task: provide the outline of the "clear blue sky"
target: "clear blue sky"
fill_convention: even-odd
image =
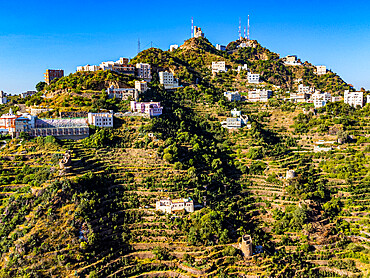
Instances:
[[[370,90],[370,3],[366,1],[315,1],[190,1],[116,1],[110,0],[70,1],[10,1],[0,0],[0,89],[10,93],[18,93],[33,89],[36,83],[43,80],[43,73],[47,68],[62,69],[68,74],[75,71],[76,65],[97,64],[103,61],[135,56],[137,52],[137,42],[140,37],[142,49],[149,47],[152,40],[154,46],[166,49],[172,44],[182,44],[190,35],[190,20],[193,15],[195,25],[200,26],[209,40],[214,44],[218,43],[225,44],[237,38],[239,16],[244,27],[249,13],[251,18],[251,38],[256,39],[264,46],[282,55],[296,54],[304,61],[325,65],[337,73],[347,82],[353,84],[358,90],[362,87]]]

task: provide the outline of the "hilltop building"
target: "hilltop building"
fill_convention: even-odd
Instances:
[[[363,96],[363,92],[349,92],[349,90],[346,90],[344,93],[344,103],[348,104],[354,107],[361,106],[359,107],[363,107],[363,100],[364,102]]]
[[[146,81],[135,81],[135,89],[140,93],[146,92],[148,89],[148,82]]]
[[[88,113],[88,124],[100,127],[113,127],[113,113],[111,112],[102,112],[100,113]]]
[[[296,66],[301,65],[301,64],[298,60],[297,56],[295,55],[289,55],[283,58],[284,62],[285,65]]]
[[[226,46],[218,44],[216,44],[216,49],[220,51],[226,51]]]
[[[89,65],[89,64],[85,66],[78,66],[77,68],[77,72],[89,71],[94,72],[100,70],[101,70],[100,66],[93,65]]]
[[[327,69],[326,66],[322,65],[318,66],[316,66],[316,74],[319,75],[323,75],[327,73]]]
[[[160,116],[162,113],[163,107],[161,107],[160,102],[141,102],[131,101],[130,104],[132,113],[133,112],[137,112],[145,114],[149,116],[150,117]]]
[[[163,85],[165,89],[175,89],[179,87],[178,82],[178,80],[173,77],[175,76],[171,73],[166,71],[164,73],[162,70],[159,74],[160,84],[162,84]]]
[[[135,66],[133,65],[129,65],[129,59],[127,58],[123,58],[121,57],[118,61],[114,62],[113,61],[103,62],[100,65],[100,69],[103,70],[110,70],[119,73],[129,75],[135,75]]]
[[[190,198],[185,198],[181,199],[176,199],[170,200],[172,199],[166,199],[160,200],[156,202],[156,210],[163,211],[161,212],[166,213],[170,214],[176,212],[178,212],[183,210],[190,213],[195,211],[194,210],[194,203],[192,199]]]
[[[255,89],[257,90],[251,91],[248,94],[248,101],[251,102],[267,102],[269,98],[273,97],[272,96],[272,92],[271,90],[267,90],[263,89],[264,90],[259,89]]]
[[[247,79],[248,77],[248,83],[257,84],[259,83],[260,79],[260,74],[253,74],[248,72]]]
[[[232,102],[233,101],[241,101],[241,96],[239,92],[224,92],[224,96],[230,101]]]
[[[134,88],[114,88],[113,84],[112,86],[107,89],[108,97],[109,98],[117,98],[123,100],[127,100],[129,99],[134,100],[138,100],[138,91]]]
[[[45,73],[44,74],[44,78],[45,82],[49,85],[50,84],[52,80],[60,78],[64,76],[64,70],[57,70],[47,69]]]
[[[200,27],[194,26],[194,30],[193,37],[196,38],[203,37],[204,39],[204,34],[201,29]]]
[[[179,45],[175,44],[174,45],[170,45],[170,50],[171,52],[179,48]]]
[[[212,62],[212,72],[213,74],[221,72],[225,72],[227,71],[225,61],[220,61],[216,62]]]
[[[5,92],[1,91],[0,92],[0,104],[6,104],[8,102],[7,98],[7,94]]]
[[[150,64],[146,63],[137,63],[136,66],[136,73],[137,77],[138,77],[144,80],[144,81],[151,82],[152,78],[151,73],[151,68]]]

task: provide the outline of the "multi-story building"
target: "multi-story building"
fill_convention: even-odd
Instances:
[[[151,73],[151,68],[150,64],[144,63],[138,63],[136,64],[136,68],[137,74],[136,72],[137,77],[138,77],[148,82],[150,82],[152,78]]]
[[[248,77],[248,83],[251,83],[258,84],[260,79],[260,74],[253,74],[248,72],[247,79]]]
[[[89,129],[87,121],[87,118],[72,118],[46,119],[42,119],[34,118],[34,124],[30,123],[31,127],[29,132],[30,136],[34,137],[45,136],[53,136],[57,138],[64,139],[81,139],[89,136]]]
[[[344,93],[344,103],[346,103],[354,107],[361,106],[359,107],[363,107],[363,92],[349,92],[349,90],[346,90]]]
[[[212,62],[212,73],[226,72],[227,70],[226,71],[226,66],[225,61],[221,61],[217,62]]]
[[[44,74],[44,78],[46,83],[49,84],[52,80],[60,78],[64,76],[64,70],[57,70],[47,69],[45,73]]]
[[[133,112],[137,112],[141,113],[146,114],[150,117],[159,116],[162,114],[163,107],[161,107],[160,102],[141,102],[131,101],[130,104],[132,113]]]
[[[273,97],[272,96],[272,92],[271,90],[267,90],[263,89],[264,90],[259,89],[255,89],[257,90],[251,91],[248,94],[248,101],[251,102],[259,102],[257,101],[263,102],[267,102],[269,98]]]
[[[5,92],[1,91],[0,92],[0,104],[6,104],[8,100],[7,99],[7,94]]]
[[[319,93],[317,92],[311,95],[311,100],[314,105],[315,108],[319,108],[323,107],[329,102],[332,100],[332,97],[330,93]]]
[[[100,70],[101,70],[100,66],[93,65],[89,65],[89,64],[85,66],[78,66],[77,68],[77,72],[89,71],[94,72]]]
[[[224,96],[230,101],[239,101],[241,100],[241,96],[239,92],[224,92]]]
[[[319,75],[323,75],[327,73],[327,71],[326,66],[322,65],[318,66],[316,66],[316,74]]]
[[[303,84],[299,84],[298,87],[298,93],[301,94],[308,94],[312,92],[313,90],[314,89],[308,86],[304,86]]]
[[[107,89],[108,98],[115,98],[124,100],[128,100],[129,98],[132,100],[137,100],[138,98],[138,91],[134,88],[114,88],[113,84],[112,86]]]
[[[311,95],[308,93],[296,93],[290,92],[290,101],[293,102],[298,103],[303,102],[307,102],[307,101],[310,97]]]
[[[231,129],[238,129],[244,126],[248,123],[248,117],[241,114],[241,111],[239,111],[235,109],[231,110],[231,112],[232,117],[231,118],[227,118],[226,121],[222,121],[220,125],[224,128]]]
[[[194,38],[204,37],[204,33],[202,31],[200,27],[194,26],[194,34],[193,32]]]
[[[183,210],[190,213],[195,211],[194,210],[194,203],[192,199],[190,198],[185,198],[181,199],[176,199],[170,200],[172,199],[166,199],[160,200],[156,202],[156,210],[163,211],[161,212],[166,213],[170,214],[176,212],[178,212]]]
[[[24,98],[32,96],[38,92],[34,91],[26,91],[28,92],[24,92],[20,94],[22,99],[23,98]]]
[[[172,45],[170,45],[170,50],[171,52],[179,48],[180,47],[176,44]]]
[[[162,84],[163,85],[165,89],[174,89],[179,87],[178,80],[173,77],[175,76],[171,73],[166,71],[165,72],[161,71],[159,74],[160,84]]]
[[[142,93],[148,90],[148,82],[146,81],[135,81],[135,88],[138,92]]]
[[[100,127],[113,127],[113,113],[109,112],[102,112],[100,113],[88,113],[88,122],[91,126],[92,125]]]
[[[284,64],[286,65],[297,66],[302,64],[299,61],[298,63],[298,59],[296,55],[289,55],[283,58],[284,60]]]
[[[220,51],[226,51],[226,46],[218,44],[216,44],[216,49]]]

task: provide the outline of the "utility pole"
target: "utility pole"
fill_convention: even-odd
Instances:
[[[193,16],[191,19],[191,38],[193,38],[194,34],[194,23],[193,25],[194,21],[193,23]]]
[[[140,49],[140,39],[138,39],[138,54],[139,54],[141,50]]]
[[[249,41],[250,37],[250,27],[249,14],[248,17],[248,25],[247,38]]]
[[[241,19],[239,16],[239,30],[238,31],[239,35],[239,39],[241,39]]]

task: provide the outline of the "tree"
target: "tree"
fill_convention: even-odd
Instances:
[[[47,85],[47,84],[46,82],[42,82],[42,81],[38,83],[37,82],[36,87],[35,85],[37,91],[39,92],[43,90]]]

